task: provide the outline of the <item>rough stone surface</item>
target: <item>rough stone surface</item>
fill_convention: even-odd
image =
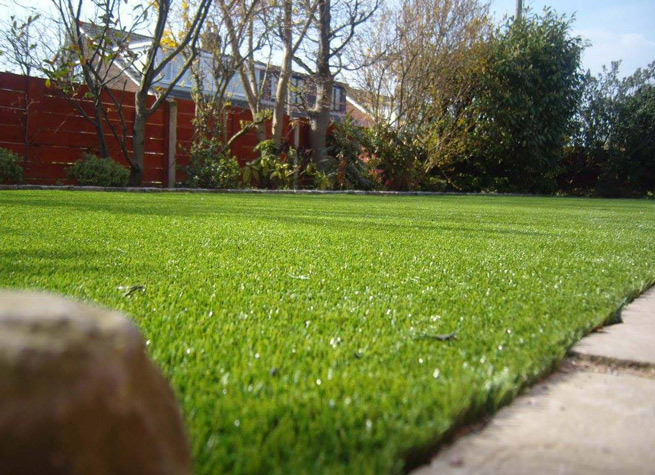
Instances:
[[[655,365],[655,286],[626,307],[621,314],[622,323],[603,328],[600,332],[592,333],[581,341],[571,350],[572,354],[591,358],[610,359],[640,365]]]
[[[143,342],[137,328],[119,313],[77,303],[54,295],[0,291],[0,469],[1,473],[146,474],[186,474],[191,472],[190,452],[180,411],[171,388],[158,370],[145,355]]]
[[[559,373],[533,388],[530,393],[520,397],[510,406],[500,411],[482,431],[462,438],[453,445],[441,451],[430,465],[416,470],[415,475],[442,474],[529,474],[546,473],[569,474],[612,474],[621,473],[640,474],[655,473],[655,380],[631,375],[578,371],[571,373]]]

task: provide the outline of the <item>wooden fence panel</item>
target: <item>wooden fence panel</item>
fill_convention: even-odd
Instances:
[[[82,115],[77,107],[92,116],[94,111],[92,102],[84,96],[85,88],[81,87],[77,98],[70,99],[56,89],[47,87],[44,79],[16,75],[9,73],[0,73],[0,147],[9,149],[23,157],[26,182],[32,184],[69,184],[68,169],[86,153],[99,153],[99,147],[95,126]],[[168,174],[168,147],[169,107],[167,102],[149,118],[146,128],[146,151],[144,159],[144,186],[166,186]],[[103,124],[110,157],[128,168],[119,141],[112,135],[111,126],[124,138],[128,152],[132,153],[132,140],[134,117],[134,93],[125,91],[111,91],[121,100],[125,127],[124,135],[118,112],[112,110],[107,114],[109,123]],[[193,135],[194,102],[190,100],[176,99],[177,105],[176,182],[182,182],[186,177],[183,170],[189,163],[189,152]],[[254,148],[257,143],[255,131],[251,130],[233,144],[231,151],[241,165],[257,157]],[[229,137],[240,130],[242,121],[253,120],[249,110],[234,108],[229,111],[227,124]],[[300,145],[306,148],[309,143],[307,123],[300,128]],[[285,118],[285,137],[294,142],[288,118]],[[101,100],[107,105],[112,105],[109,95],[104,93]],[[150,97],[148,103],[152,104],[156,98]],[[269,134],[271,125],[269,120],[267,127]]]

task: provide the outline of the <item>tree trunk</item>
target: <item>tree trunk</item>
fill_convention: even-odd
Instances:
[[[104,132],[103,125],[103,115],[102,104],[100,100],[100,94],[96,94],[96,99],[94,103],[95,128],[99,146],[99,153],[100,157],[105,158],[109,157],[108,148]]]
[[[293,5],[291,0],[284,0],[283,28],[283,40],[284,46],[283,59],[277,85],[274,110],[273,109],[272,130],[273,140],[278,147],[281,143],[282,139],[285,110],[285,105],[288,98],[288,87],[292,70],[293,48],[292,9]]]
[[[327,134],[330,123],[330,106],[326,107],[322,107],[315,113],[311,115],[310,124],[310,142],[312,149],[312,159],[320,171],[327,171],[329,167],[329,160],[327,154]],[[330,92],[328,97],[331,97],[332,86],[330,84],[329,89]],[[317,96],[317,102],[321,99],[320,92]]]
[[[330,121],[330,115],[333,84],[333,79],[330,67],[330,61],[331,53],[330,49],[331,35],[331,0],[319,0],[318,6],[319,12],[319,44],[316,74],[314,78],[316,89],[316,102],[310,117],[311,126],[310,135],[310,141],[312,148],[312,158],[319,170],[325,171],[329,164],[326,149],[326,136]]]
[[[266,140],[267,140],[266,123],[267,122],[258,123],[255,130],[256,134],[257,142],[260,143]]]
[[[133,132],[133,157],[130,166],[129,186],[134,187],[138,187],[142,185],[145,148],[145,131],[147,120],[147,114],[146,101],[140,98],[138,92],[135,98],[135,114]]]
[[[285,111],[285,107],[287,98],[289,79],[290,74],[286,73],[283,67],[280,73],[276,93],[275,103],[273,111],[272,124],[272,133],[275,144],[279,146],[282,141]]]

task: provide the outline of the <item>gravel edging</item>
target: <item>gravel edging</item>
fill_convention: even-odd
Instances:
[[[171,188],[149,187],[111,187],[64,185],[0,185],[0,191],[7,190],[49,190],[72,191],[119,192],[150,193],[206,193],[229,194],[260,194],[305,195],[365,195],[388,196],[501,196],[524,197],[538,197],[542,196],[559,197],[554,195],[545,195],[510,193],[462,192],[439,192],[417,191],[378,191],[356,190],[314,190],[310,189],[290,190],[275,190],[247,188],[243,189],[216,189],[194,188]]]
[[[193,193],[216,194],[255,194],[300,195],[361,195],[384,196],[467,196],[490,197],[561,198],[586,199],[611,199],[634,200],[655,200],[652,196],[609,198],[597,196],[559,195],[516,193],[476,192],[440,192],[418,191],[379,191],[357,190],[324,190],[304,189],[294,190],[290,189],[284,190],[254,189],[256,188],[229,189],[184,188],[142,187],[110,187],[67,185],[6,185],[0,184],[0,191],[11,190],[48,190],[71,191],[114,192],[147,193]]]

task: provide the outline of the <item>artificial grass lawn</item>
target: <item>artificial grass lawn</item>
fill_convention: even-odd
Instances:
[[[439,440],[458,420],[496,407],[553,366],[576,340],[602,322],[625,301],[655,281],[655,202],[502,197],[414,197],[155,194],[42,191],[0,191],[0,286],[47,289],[124,310],[140,325],[150,353],[173,383],[189,426],[196,473],[245,472],[399,472],[415,450]],[[147,288],[125,297],[126,289],[136,284]],[[442,341],[433,337],[454,332],[458,338]]]

